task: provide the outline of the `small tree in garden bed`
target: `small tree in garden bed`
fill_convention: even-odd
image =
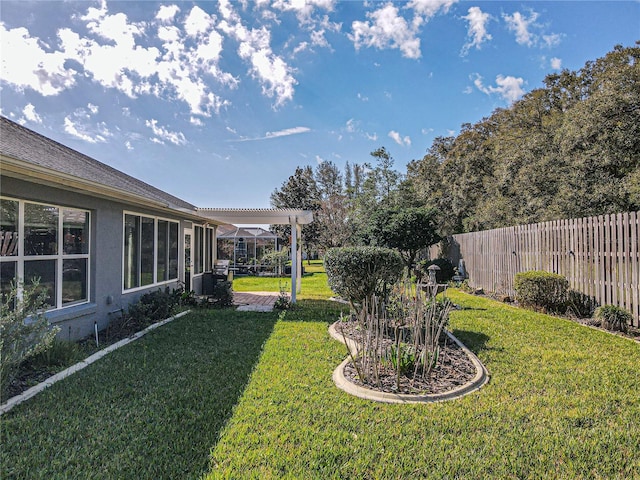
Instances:
[[[384,297],[390,286],[401,278],[403,267],[402,259],[399,253],[390,249],[379,247],[342,247],[329,249],[325,256],[324,261],[325,270],[328,276],[329,285],[334,292],[348,300],[354,311],[358,311],[365,301],[371,302],[371,296]]]
[[[566,310],[569,284],[566,278],[561,275],[544,271],[528,271],[516,273],[514,281],[514,287],[516,291],[516,300],[523,306],[549,312],[562,313]]]
[[[441,238],[437,232],[436,219],[436,211],[424,208],[387,208],[381,207],[372,214],[369,234],[377,245],[397,249],[400,253],[408,274],[411,275],[411,269],[419,252],[438,242]]]

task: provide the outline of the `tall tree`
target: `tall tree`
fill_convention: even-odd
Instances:
[[[278,189],[272,192],[270,199],[272,208],[288,208],[310,210],[316,213],[320,207],[320,199],[312,168],[309,166],[304,167],[297,167],[294,174]],[[319,233],[318,222],[315,221],[307,225],[303,225],[301,242],[305,251],[309,254],[317,247]],[[291,235],[291,225],[272,225],[271,229],[287,241]]]
[[[348,197],[342,182],[342,174],[336,165],[329,161],[324,161],[315,168],[315,179],[318,191],[320,206],[316,214],[319,229],[317,247],[321,253],[329,248],[345,246],[350,243],[353,233],[353,226],[349,216],[349,206]]]

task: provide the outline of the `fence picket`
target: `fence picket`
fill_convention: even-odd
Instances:
[[[633,326],[640,327],[640,212],[628,212],[618,214],[552,221],[456,235],[452,236],[452,242],[456,242],[459,258],[464,260],[470,285],[474,287],[514,296],[513,281],[516,273],[531,270],[548,270],[564,275],[573,289],[595,299],[598,304],[613,303],[633,313]],[[430,252],[432,256],[437,256],[437,247],[433,247]]]

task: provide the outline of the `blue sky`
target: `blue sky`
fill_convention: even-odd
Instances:
[[[311,0],[191,2],[120,1],[116,2],[2,0],[0,7],[1,111],[3,116],[201,207],[269,207],[269,196],[299,167],[329,160],[340,166],[371,161],[370,151],[385,146],[402,172],[409,161],[421,158],[437,136],[456,135],[463,123],[474,123],[542,85],[545,75],[565,69],[576,70],[611,51],[615,45],[632,46],[640,37],[640,1],[570,1],[475,2],[448,0],[417,0],[402,2]]]

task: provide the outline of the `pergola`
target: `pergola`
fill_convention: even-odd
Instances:
[[[300,292],[301,284],[301,251],[298,247],[299,239],[301,235],[301,226],[313,222],[313,215],[312,211],[299,209],[237,209],[215,208],[198,208],[197,210],[200,215],[221,223],[230,224],[259,225],[263,224],[282,225],[287,224],[291,225],[292,238],[291,242],[292,252],[291,285],[291,302],[296,303],[296,294]]]

